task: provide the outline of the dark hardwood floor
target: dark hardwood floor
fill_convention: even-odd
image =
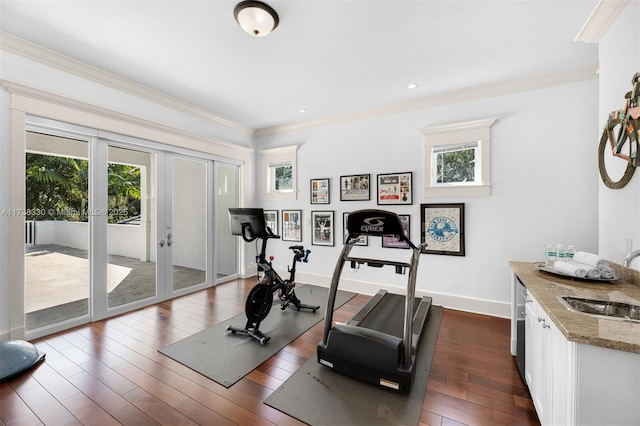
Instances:
[[[172,425],[192,424],[211,425],[296,425],[300,422],[264,404],[264,400],[309,358],[315,355],[316,344],[321,340],[322,321],[228,389],[206,378],[158,352],[160,348],[243,312],[246,295],[255,282],[250,279],[235,281],[116,317],[79,327],[34,341],[46,354],[46,361],[27,373],[0,385],[0,424],[25,426],[42,424],[51,425],[79,424],[94,425],[124,424],[131,425],[163,424]],[[445,309],[423,406],[420,425],[539,425],[527,388],[518,375],[514,359],[509,352],[509,320]],[[335,321],[348,321],[370,297],[358,295],[336,312]]]

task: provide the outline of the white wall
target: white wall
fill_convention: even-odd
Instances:
[[[266,137],[257,140],[257,146],[262,149],[299,143],[298,161],[299,195],[296,202],[281,203],[264,200],[259,204],[266,209],[303,209],[303,243],[312,250],[309,263],[299,265],[299,279],[326,285],[330,279],[341,249],[342,212],[365,208],[377,208],[374,183],[371,202],[339,202],[339,176],[344,175],[370,173],[374,182],[378,173],[413,172],[414,203],[410,206],[381,206],[386,209],[411,215],[411,240],[420,242],[420,203],[465,202],[466,257],[422,254],[417,282],[418,292],[434,295],[434,302],[447,306],[505,316],[509,316],[509,260],[542,261],[545,246],[549,243],[573,244],[578,250],[595,251],[598,245],[598,180],[597,157],[592,140],[599,126],[597,119],[598,82],[594,80],[460,104]],[[481,119],[499,117],[491,129],[491,163],[492,185],[490,197],[426,199],[422,196],[423,164],[423,140],[418,128]],[[379,287],[406,286],[406,277],[395,277],[393,272],[364,267],[355,272],[346,267],[342,277],[357,291],[373,293]],[[332,210],[336,212],[337,239],[335,247],[311,246],[310,215],[312,210]],[[309,178],[331,178],[331,205],[311,205],[309,201]],[[380,248],[380,240],[372,239],[367,248],[353,248],[368,257],[408,259],[408,251]],[[276,269],[285,271],[290,258],[287,248],[291,243],[271,240],[269,251],[276,256]],[[265,176],[259,169],[256,176]]]
[[[83,250],[89,250],[89,223],[83,222],[61,221],[50,220],[46,221],[36,221],[35,224],[36,245],[53,244]],[[142,261],[146,261],[149,256],[145,252],[145,240],[143,227],[135,225],[107,224],[107,254],[112,255],[124,256]]]
[[[593,146],[597,147],[601,131],[606,122],[610,112],[624,108],[624,95],[631,90],[631,77],[640,70],[640,2],[634,1],[628,5],[599,43],[600,84],[599,97],[598,128],[590,137]],[[600,180],[599,187],[599,254],[621,264],[627,255],[626,238],[633,238],[633,250],[640,249],[640,173],[636,171],[631,181],[623,189],[608,189]],[[631,266],[639,270],[640,261],[636,260]]]

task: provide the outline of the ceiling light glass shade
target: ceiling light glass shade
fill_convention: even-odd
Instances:
[[[253,36],[259,37],[266,36],[278,26],[279,18],[275,10],[266,4],[259,1],[242,1],[235,6],[234,11],[235,18],[244,31]]]

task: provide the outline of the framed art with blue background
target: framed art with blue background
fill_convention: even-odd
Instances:
[[[456,203],[454,204],[421,204],[421,242],[426,242],[427,246],[423,249],[422,253],[461,256],[465,256],[464,204],[465,203]]]

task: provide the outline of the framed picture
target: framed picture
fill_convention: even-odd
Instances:
[[[379,174],[377,176],[377,205],[412,205],[412,172],[405,172],[403,173]]]
[[[334,211],[311,211],[312,219],[311,217],[312,231],[312,245],[334,246]]]
[[[278,210],[264,210],[264,214],[265,222],[266,226],[269,227],[274,234],[278,235],[279,231],[278,220]]]
[[[423,253],[438,254],[460,256],[465,256],[465,246],[464,242],[465,238],[464,225],[464,203],[459,203],[455,204],[421,204],[421,234],[422,242],[429,244],[423,249]]]
[[[343,244],[346,244],[348,236],[348,232],[347,227],[349,212],[344,212],[343,215]],[[368,236],[366,235],[360,235],[355,245],[367,246],[368,244]]]
[[[302,241],[302,237],[301,232],[302,228],[301,215],[301,210],[282,210],[282,233],[281,237],[283,241],[295,241],[297,242]]]
[[[382,247],[387,248],[395,248],[408,249],[410,248],[409,244],[404,241],[402,241],[395,237],[391,236],[382,236]],[[410,238],[410,215],[398,215],[402,224],[404,235],[408,238]]]
[[[330,178],[324,178],[322,179],[311,179],[310,184],[310,204],[330,204]]]
[[[340,176],[340,201],[366,201],[370,200],[370,174],[364,174],[360,175]]]

